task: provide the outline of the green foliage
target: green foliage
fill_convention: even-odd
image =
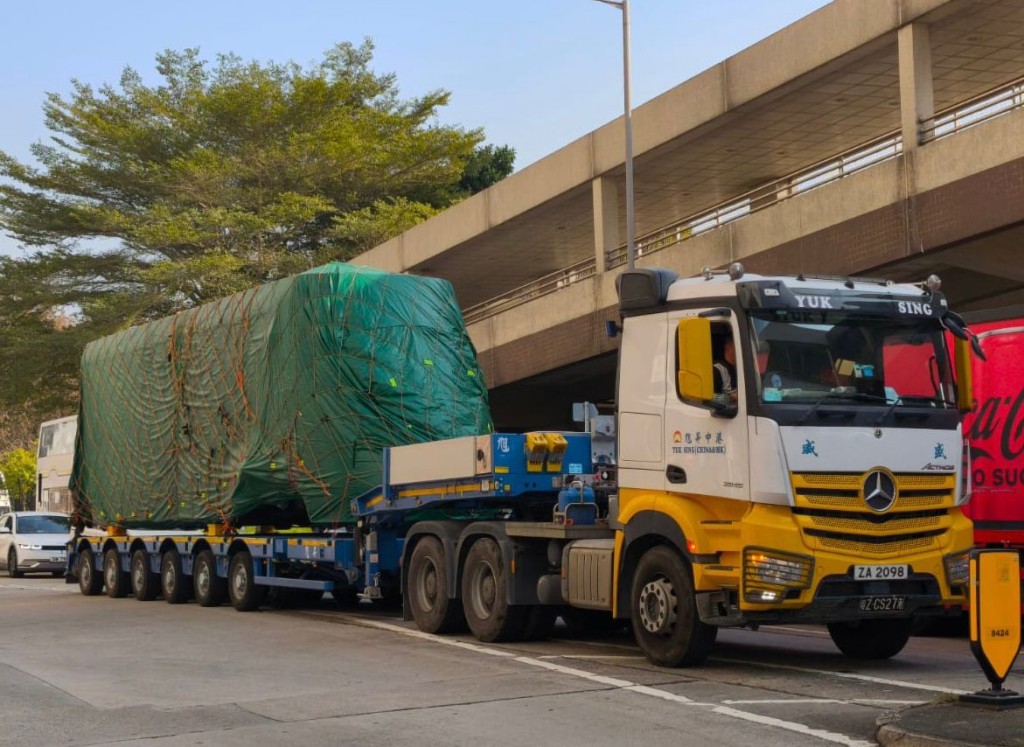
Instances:
[[[508,176],[514,171],[515,150],[508,146],[502,146],[486,145],[479,148],[472,154],[465,166],[459,186],[466,194],[473,194],[487,188]]]
[[[400,98],[395,76],[371,71],[373,43],[358,45],[339,43],[316,65],[244,62],[234,55],[220,55],[212,66],[193,49],[157,55],[158,85],[147,85],[136,70],[125,68],[118,86],[73,82],[70,95],[48,94],[44,111],[50,138],[33,146],[36,165],[22,163],[0,150],[0,229],[38,252],[24,259],[0,258],[0,405],[67,411],[76,398],[78,361],[85,342],[131,325],[155,319],[332,260],[345,261],[511,173],[514,150],[482,145],[482,131],[441,125],[435,119],[450,97],[441,89],[410,100]]]
[[[22,448],[17,448],[0,456],[0,470],[14,510],[24,510],[31,507],[36,483],[36,459],[34,453]]]

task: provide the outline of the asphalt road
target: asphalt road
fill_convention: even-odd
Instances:
[[[0,745],[409,745],[741,745],[873,745],[877,717],[890,710],[989,687],[963,638],[916,637],[896,659],[873,663],[856,662],[840,655],[823,629],[809,627],[722,631],[712,660],[697,669],[667,670],[649,666],[627,634],[571,640],[562,629],[549,641],[518,644],[480,644],[468,636],[439,637],[422,634],[391,611],[337,612],[327,601],[315,609],[240,613],[227,606],[215,609],[79,595],[77,587],[46,577],[0,578]],[[1021,690],[1023,669],[1017,666],[1005,686]]]

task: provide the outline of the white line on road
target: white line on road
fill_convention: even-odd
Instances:
[[[784,704],[796,704],[800,705],[813,704],[845,704],[900,707],[912,705],[922,705],[929,701],[913,700],[863,699],[842,700],[838,699],[800,698],[789,698],[787,699],[755,699],[735,700],[727,699],[722,701],[723,704],[732,705]]]
[[[546,655],[535,657],[542,660],[561,659],[592,660],[618,660],[645,661],[645,657],[638,655],[581,655],[561,654],[559,655]]]
[[[969,691],[933,685],[882,678],[847,672],[840,672],[788,665],[748,661],[719,657],[712,657],[713,661],[752,666],[814,674],[894,686],[904,688],[958,695],[965,694]]]
[[[856,739],[837,733],[813,728],[803,724],[746,712],[731,707],[699,702],[669,691],[642,685],[626,680],[604,676],[533,657],[524,656],[458,640],[430,634],[396,625],[344,615],[338,619],[358,625],[380,629],[401,635],[499,657],[511,658],[516,662],[575,677],[614,688],[689,706],[709,707],[712,712],[737,719],[781,729],[817,738],[847,747],[875,747],[875,743]]]

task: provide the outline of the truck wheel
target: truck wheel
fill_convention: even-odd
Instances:
[[[466,621],[474,635],[480,640],[486,642],[508,641],[520,639],[524,631],[528,609],[524,606],[513,606],[508,603],[506,573],[500,548],[495,541],[489,538],[481,538],[472,545],[467,555],[463,572],[462,595]]]
[[[151,572],[148,552],[143,549],[137,549],[132,553],[130,565],[130,572],[132,593],[138,601],[152,601],[159,592],[159,576]]]
[[[454,632],[459,625],[462,615],[462,608],[459,600],[449,598],[447,586],[446,559],[442,543],[436,537],[429,536],[421,538],[414,549],[410,559],[407,583],[408,605],[414,620],[421,631],[438,634]]]
[[[851,658],[875,660],[891,658],[903,649],[910,637],[913,623],[911,619],[906,619],[870,619],[851,622],[833,623],[827,625],[830,636],[842,653]]]
[[[717,635],[717,628],[701,622],[697,612],[692,578],[688,567],[675,551],[665,546],[657,546],[648,550],[641,558],[634,575],[631,593],[631,613],[634,636],[647,658],[656,665],[670,667],[688,666],[700,663],[708,657]]]
[[[255,584],[252,558],[250,552],[242,550],[235,554],[230,561],[228,577],[228,593],[232,604],[237,611],[252,611],[259,607],[263,599],[263,589]]]
[[[172,548],[163,554],[161,560],[161,571],[160,575],[161,591],[165,601],[171,604],[180,604],[188,601],[191,584],[187,583],[182,570],[182,560],[177,549]]]
[[[93,596],[97,595],[102,591],[103,579],[101,575],[96,572],[94,553],[91,548],[85,548],[80,552],[78,562],[78,581],[81,593],[87,596]]]
[[[130,575],[122,571],[120,555],[116,548],[111,547],[104,552],[103,571],[103,578],[106,588],[106,595],[111,598],[119,598],[127,596],[130,590]]]
[[[222,604],[227,594],[226,581],[222,578],[218,577],[216,559],[212,551],[208,549],[202,551],[197,555],[193,569],[194,592],[197,602],[204,607],[214,607]]]
[[[23,572],[18,569],[17,551],[12,547],[9,551],[7,559],[7,565],[8,573],[11,578],[20,578],[23,576]]]

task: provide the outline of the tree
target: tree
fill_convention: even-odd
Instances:
[[[294,63],[261,65],[224,54],[211,66],[194,49],[157,55],[158,85],[147,85],[135,70],[126,68],[118,86],[74,82],[70,95],[49,94],[43,111],[51,137],[31,148],[38,165],[24,164],[0,150],[0,228],[37,252],[28,258],[0,258],[0,378],[12,385],[0,388],[0,403],[39,410],[71,410],[76,397],[78,359],[88,340],[332,260],[347,260],[510,173],[514,150],[482,145],[482,131],[438,124],[437,115],[450,96],[441,89],[413,99],[401,100],[394,75],[376,75],[370,68],[373,46],[369,39],[361,45],[339,44],[308,70]]]
[[[8,492],[13,510],[27,510],[32,508],[34,504],[33,499],[36,481],[36,460],[34,453],[22,448],[17,448],[0,456],[0,472],[3,476],[3,481]]]
[[[459,185],[460,189],[467,195],[473,194],[489,187],[513,173],[515,157],[515,150],[508,146],[495,146],[490,144],[478,148],[467,161]]]

